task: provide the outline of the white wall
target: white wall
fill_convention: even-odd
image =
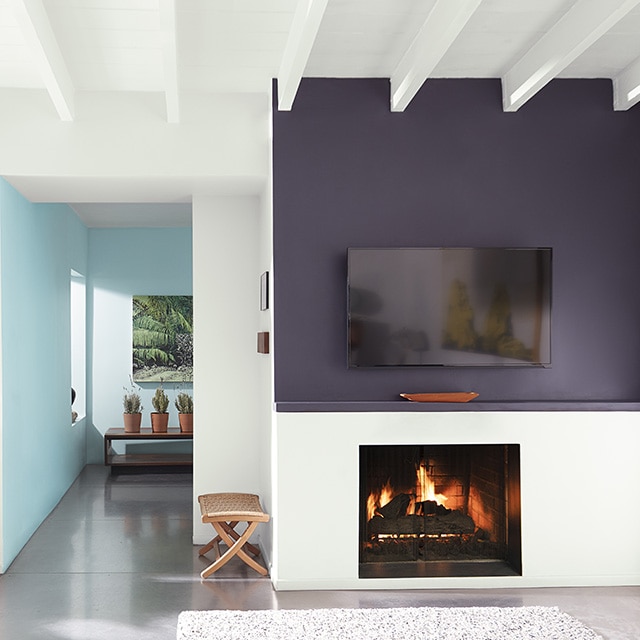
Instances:
[[[269,331],[270,353],[259,355],[257,364],[260,390],[259,420],[263,427],[260,431],[259,447],[261,454],[261,487],[260,496],[263,507],[268,513],[272,513],[273,503],[272,488],[273,484],[271,459],[273,426],[272,417],[273,400],[275,396],[273,363],[274,343],[273,321],[274,281],[272,248],[273,244],[272,231],[272,200],[270,186],[261,201],[259,228],[260,256],[259,272],[269,271],[269,309],[259,312],[258,323],[258,331]],[[272,561],[272,522],[259,526],[258,533],[265,562],[270,565]]]
[[[185,95],[181,104],[181,124],[167,124],[163,99],[160,94],[78,93],[76,106],[77,116],[73,123],[61,122],[43,90],[40,102],[34,99],[33,92],[0,90],[0,172],[31,201],[111,202],[154,202],[189,201],[195,189],[218,188],[233,189],[241,185],[261,188],[266,177],[268,152],[266,120],[270,106],[265,94],[218,95],[194,97]]]
[[[92,384],[92,419],[97,435],[88,440],[88,462],[102,464],[102,437],[108,428],[122,425],[122,399],[124,388],[129,386],[129,377],[132,367],[132,343],[131,296],[140,292],[126,292],[109,290],[98,286],[93,288],[92,294],[93,306],[92,342],[93,346],[91,378]],[[144,408],[147,413],[150,409],[147,402]],[[150,417],[146,421],[150,425]]]
[[[3,474],[0,469],[0,573],[5,565],[3,560],[4,554],[4,533],[3,515],[4,517],[3,500],[4,491],[3,484]],[[3,341],[1,338],[3,336],[2,325],[2,296],[0,291],[0,390],[4,388],[3,381]],[[4,441],[3,434],[4,419],[3,402],[3,393],[0,393],[0,461],[3,460],[4,449],[3,445]],[[0,282],[2,282],[3,276],[2,260],[0,254]],[[0,223],[0,252],[2,244],[2,226]]]
[[[194,543],[201,544],[212,538],[213,530],[209,524],[203,526],[195,497],[200,494],[215,492],[244,492],[262,495],[266,492],[264,465],[269,452],[262,447],[269,432],[269,424],[263,415],[265,372],[263,356],[257,353],[257,333],[259,329],[259,276],[265,268],[260,253],[259,222],[261,203],[258,197],[222,197],[194,196],[193,205],[194,374]]]
[[[86,300],[86,276],[72,269],[70,275],[70,314],[71,336],[71,385],[77,394],[71,410],[76,412],[77,416],[76,420],[81,420],[86,416],[87,396],[87,358],[86,345],[87,341],[86,326],[87,311]]]
[[[640,515],[635,494],[640,482],[640,466],[636,460],[640,444],[640,414],[633,412],[474,412],[441,413],[415,412],[403,413],[276,413],[276,432],[274,510],[274,567],[271,574],[276,589],[374,589],[569,586],[592,585],[640,585]],[[381,579],[358,579],[359,505],[359,444],[475,444],[479,443],[513,443],[521,445],[522,550],[523,576],[510,577]],[[322,504],[331,504],[331,521],[323,520]],[[337,531],[329,523],[341,523]]]

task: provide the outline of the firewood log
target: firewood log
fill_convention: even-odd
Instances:
[[[402,516],[406,515],[407,508],[411,500],[411,496],[407,494],[397,494],[390,502],[383,506],[376,509],[376,512],[386,519],[396,519]]]

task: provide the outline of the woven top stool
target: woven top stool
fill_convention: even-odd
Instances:
[[[260,550],[248,541],[260,522],[269,522],[270,516],[262,510],[258,496],[253,494],[239,493],[212,493],[201,495],[197,497],[200,506],[202,523],[212,523],[217,534],[212,540],[199,550],[200,557],[214,548],[216,560],[199,574],[203,579],[208,577],[229,561],[235,554],[252,568],[262,575],[267,575],[268,570],[246,553],[242,547],[246,547],[255,557],[260,556]],[[239,533],[236,528],[240,523],[246,523],[247,527],[243,533]],[[220,553],[220,542],[224,542],[229,547],[224,553]]]

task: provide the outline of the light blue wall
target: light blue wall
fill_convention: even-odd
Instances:
[[[89,229],[89,285],[87,290],[90,313],[88,326],[92,327],[89,349],[90,370],[89,381],[92,425],[89,429],[87,443],[87,462],[102,463],[103,433],[110,427],[122,425],[122,403],[123,387],[128,385],[132,367],[131,338],[131,296],[136,295],[192,295],[192,228],[118,228],[118,229]],[[151,398],[156,386],[152,383],[142,384],[143,426],[150,425]],[[174,393],[172,385],[164,385],[172,402],[169,409],[171,425],[177,425],[177,412],[173,406]],[[173,443],[171,450],[181,450],[190,443]],[[185,385],[185,389],[191,391],[192,385]]]
[[[85,423],[71,425],[70,409],[70,269],[87,274],[88,231],[68,205],[31,204],[0,177],[0,294],[2,298],[2,469],[2,548],[3,571],[8,567],[23,546],[66,491],[85,464]]]

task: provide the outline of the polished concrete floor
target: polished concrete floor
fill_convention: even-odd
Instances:
[[[191,544],[192,492],[190,476],[161,474],[110,477],[102,466],[88,466],[0,580],[0,639],[5,640],[113,640],[174,640],[178,613],[187,609],[239,609],[418,606],[510,606],[533,605],[558,606],[598,632],[607,640],[640,640],[640,587],[548,589],[274,592],[268,578],[261,577],[236,558],[207,581],[201,581],[198,574],[207,564]]]

